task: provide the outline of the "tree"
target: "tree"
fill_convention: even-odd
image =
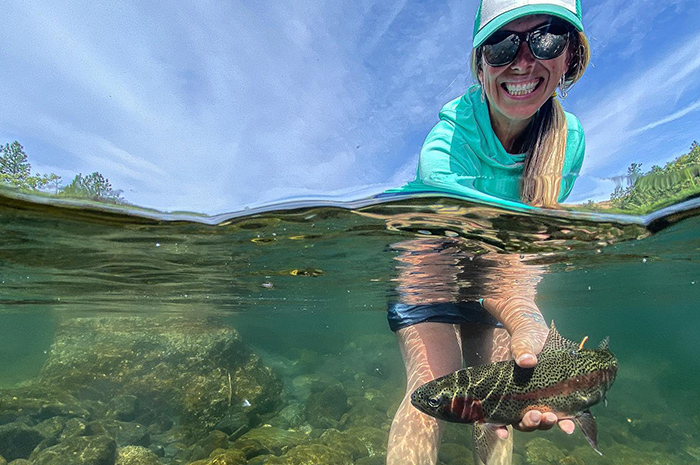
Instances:
[[[66,187],[62,189],[59,195],[63,196],[81,198],[88,198],[97,201],[104,201],[118,203],[123,200],[120,196],[121,191],[114,191],[111,184],[108,179],[98,172],[94,172],[83,177],[82,173],[77,175]]]
[[[6,144],[2,149],[2,155],[0,155],[0,180],[16,187],[24,187],[31,173],[31,167],[23,147],[16,140],[11,144]]]

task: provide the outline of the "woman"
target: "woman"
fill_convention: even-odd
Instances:
[[[575,116],[564,112],[554,93],[561,95],[582,76],[589,60],[589,47],[582,30],[580,0],[482,0],[475,20],[472,71],[478,82],[463,96],[443,106],[438,124],[430,131],[421,151],[417,177],[411,189],[445,190],[500,203],[518,201],[532,206],[553,207],[568,196],[581,165],[584,151],[583,129]],[[533,298],[539,277],[535,269],[523,266],[518,257],[491,254],[485,258],[471,253],[456,240],[431,240],[405,242],[399,275],[401,302],[389,309],[389,321],[398,338],[407,371],[407,391],[392,423],[387,454],[387,464],[436,464],[441,430],[440,422],[419,412],[410,403],[409,394],[419,385],[468,365],[512,358],[522,367],[533,367],[549,330]],[[555,424],[571,435],[575,425],[549,412],[530,411],[515,428],[525,431],[552,428]],[[510,463],[512,436],[504,426],[496,432],[502,441],[489,463]],[[477,284],[483,299],[451,289],[467,276]],[[440,282],[444,284],[422,293],[414,276],[421,276],[422,282]]]

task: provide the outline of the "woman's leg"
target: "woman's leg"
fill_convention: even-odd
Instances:
[[[461,338],[463,342],[463,355],[466,366],[470,366],[507,360],[511,359],[510,350],[510,337],[505,329],[478,325],[461,325]],[[490,459],[486,465],[508,465],[512,464],[513,432],[512,427],[508,426],[509,435],[507,439],[499,441]],[[476,465],[484,465],[482,461],[474,453],[474,461]]]
[[[462,368],[461,343],[459,325],[441,323],[423,322],[396,331],[407,374],[407,387],[405,396],[396,413],[391,427],[387,452],[387,465],[434,465],[437,461],[437,455],[441,434],[441,422],[417,410],[410,402],[410,394],[422,384]]]

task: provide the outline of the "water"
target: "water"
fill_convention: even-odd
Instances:
[[[0,453],[7,459],[28,458],[37,464],[62,463],[74,451],[92,451],[104,460],[69,463],[114,463],[115,446],[124,457],[153,452],[149,463],[176,464],[203,463],[357,463],[382,463],[390,421],[403,395],[404,371],[397,343],[386,322],[386,305],[402,295],[449,294],[470,269],[452,261],[454,273],[445,280],[418,279],[407,284],[400,278],[413,270],[405,259],[421,255],[415,248],[440,242],[460,243],[460,253],[486,258],[515,257],[525,274],[534,272],[540,280],[536,299],[547,320],[554,319],[561,333],[575,341],[590,336],[589,346],[608,335],[621,371],[608,397],[609,407],[595,406],[602,458],[593,452],[579,432],[570,438],[558,431],[516,434],[515,464],[700,464],[700,412],[697,303],[700,299],[700,217],[694,204],[642,218],[570,212],[542,214],[501,210],[445,198],[401,198],[344,205],[299,204],[214,218],[39,203],[23,198],[0,197],[0,426]],[[448,425],[439,460],[446,465],[471,463],[468,426]],[[476,289],[465,286],[455,291],[463,298],[477,298]]]

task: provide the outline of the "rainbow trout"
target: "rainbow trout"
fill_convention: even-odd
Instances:
[[[498,440],[494,425],[516,424],[529,410],[535,409],[545,412],[554,412],[560,418],[572,419],[598,454],[596,421],[588,408],[604,399],[617,374],[617,360],[608,347],[608,338],[604,339],[596,349],[583,349],[583,342],[579,344],[561,337],[553,323],[535,368],[520,368],[513,360],[466,368],[426,383],[414,391],[411,396],[412,404],[421,411],[436,418],[448,421],[474,424],[474,440],[476,453],[485,464]]]

